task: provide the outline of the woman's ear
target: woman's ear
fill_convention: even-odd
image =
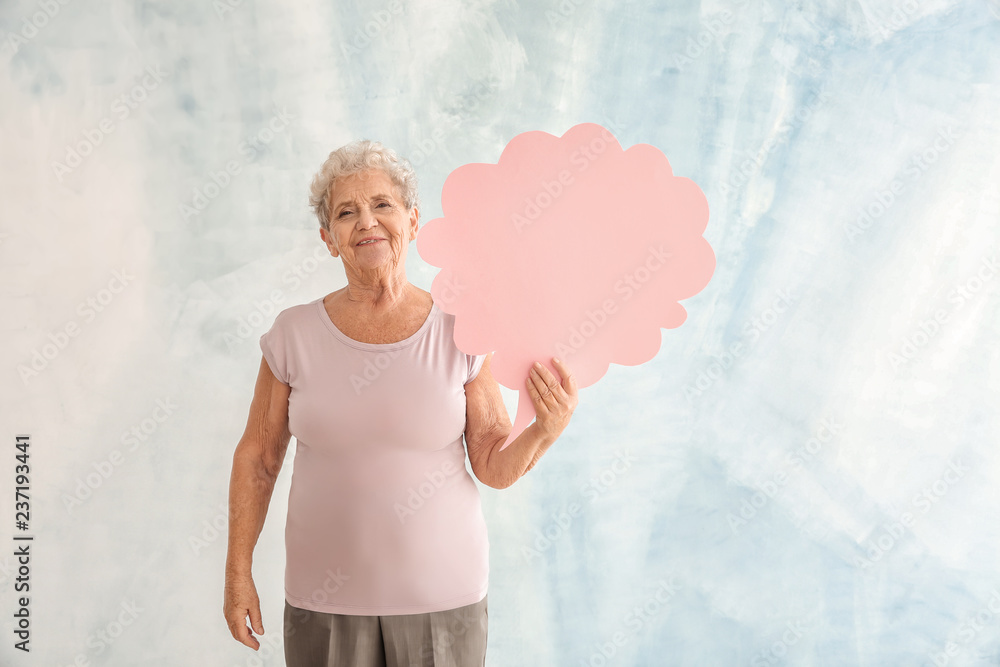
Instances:
[[[324,227],[320,227],[320,234],[321,238],[333,257],[337,258],[339,255],[333,243],[332,236]]]
[[[415,238],[419,228],[418,222],[419,216],[419,210],[415,207],[410,210],[411,235],[410,233],[411,240]]]

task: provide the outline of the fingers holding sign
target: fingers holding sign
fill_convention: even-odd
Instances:
[[[535,362],[529,373],[526,384],[536,412],[536,421],[543,433],[554,439],[558,437],[568,424],[573,412],[578,404],[578,389],[575,377],[567,365],[558,358],[553,357],[552,361],[560,375],[559,379],[543,364]]]

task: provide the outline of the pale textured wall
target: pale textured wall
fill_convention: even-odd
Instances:
[[[284,467],[257,550],[254,572],[264,609],[265,651],[256,655],[230,638],[221,614],[227,490],[232,451],[242,431],[260,357],[257,341],[278,308],[308,301],[345,285],[339,261],[311,262],[320,236],[306,204],[308,182],[327,152],[357,137],[380,138],[418,166],[425,221],[438,216],[442,180],[466,162],[495,162],[508,139],[528,129],[560,134],[581,121],[611,126],[622,144],[652,143],[707,193],[718,266],[710,286],[687,302],[689,321],[667,332],[658,358],[639,367],[614,366],[600,383],[584,391],[572,425],[533,471],[508,491],[482,490],[491,537],[490,665],[839,665],[998,664],[1000,653],[998,545],[1000,303],[996,265],[1000,217],[1000,6],[995,0],[874,2],[549,3],[469,1],[392,3],[244,1],[228,12],[221,2],[46,2],[0,4],[0,230],[3,420],[0,663],[22,665],[280,665],[284,514],[291,469]],[[31,433],[33,653],[13,651],[13,437]],[[436,272],[411,247],[407,276],[426,290]],[[96,638],[116,624],[124,603],[142,609],[109,646]],[[101,143],[76,166],[54,166],[90,135]],[[245,142],[279,116],[269,142],[252,149]],[[216,191],[209,186],[231,160],[240,170]],[[206,187],[212,197],[196,215],[184,210]],[[667,603],[654,601],[659,582],[672,580]],[[627,230],[630,220],[608,220],[609,234]],[[574,502],[581,513],[557,519]],[[958,655],[942,656],[950,637]]]

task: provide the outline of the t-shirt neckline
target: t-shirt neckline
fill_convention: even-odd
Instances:
[[[432,307],[421,327],[411,335],[404,340],[383,344],[362,342],[349,337],[334,324],[325,309],[324,302],[326,294],[314,301],[317,314],[331,333],[342,342],[354,348],[371,351],[381,351],[392,350],[410,346],[418,340],[429,328],[439,309],[432,300]]]

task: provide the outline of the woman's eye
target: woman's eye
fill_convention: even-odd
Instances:
[[[345,210],[341,212],[338,217],[342,217],[351,213],[350,212],[349,210]]]
[[[388,206],[389,204],[385,202],[382,202],[377,205],[379,206]]]

